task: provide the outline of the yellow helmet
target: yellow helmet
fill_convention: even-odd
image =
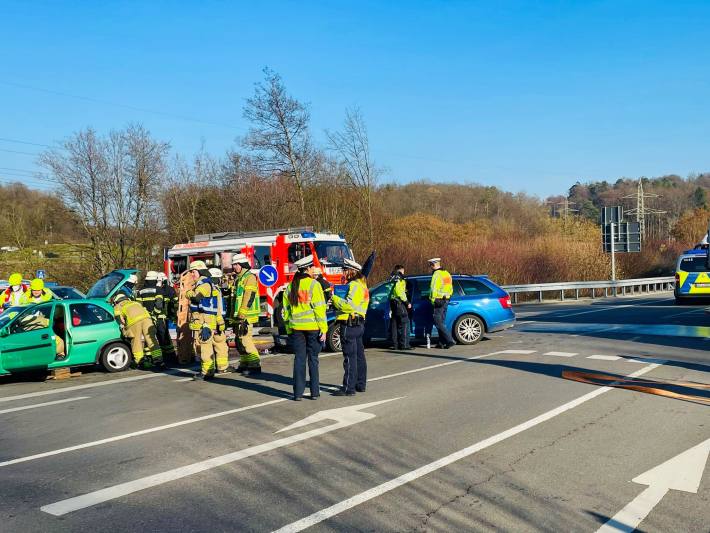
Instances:
[[[196,261],[191,262],[189,266],[189,270],[207,270],[208,268],[205,263],[205,262],[200,260],[196,260]]]
[[[44,289],[44,283],[42,279],[36,278],[31,281],[30,285],[30,289],[33,291],[40,291]]]
[[[18,273],[13,273],[9,278],[8,282],[10,286],[19,285],[23,284],[22,283],[22,274]]]

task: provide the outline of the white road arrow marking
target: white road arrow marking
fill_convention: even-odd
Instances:
[[[182,467],[117,485],[61,501],[41,507],[41,510],[52,515],[59,516],[150,488],[263,453],[299,442],[374,418],[374,414],[362,412],[362,410],[396,400],[401,398],[395,398],[386,400],[321,411],[283,429],[277,433],[299,428],[324,420],[333,420],[337,423],[241,450]]]
[[[670,489],[692,493],[697,493],[710,450],[710,439],[707,440],[640,475],[631,481],[649,487],[645,490],[599,529],[597,533],[628,532],[634,531]]]

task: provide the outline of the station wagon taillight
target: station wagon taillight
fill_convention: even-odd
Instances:
[[[511,299],[509,295],[506,296],[498,299],[501,305],[504,309],[511,309],[512,307]]]

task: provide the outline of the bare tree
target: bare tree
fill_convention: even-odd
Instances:
[[[157,206],[157,186],[164,169],[164,161],[169,145],[151,139],[148,131],[141,126],[133,125],[121,131],[111,132],[107,138],[99,138],[90,127],[65,140],[59,150],[50,150],[40,155],[40,164],[49,169],[55,180],[62,186],[61,192],[66,203],[75,211],[90,242],[94,257],[94,267],[97,273],[103,273],[111,267],[125,266],[132,250],[134,262],[138,262],[138,255],[150,253],[148,239],[141,239],[151,222],[150,209]]]
[[[54,149],[43,153],[40,157],[40,164],[47,168],[61,185],[61,193],[64,199],[76,212],[84,230],[90,241],[93,254],[94,268],[99,273],[105,272],[107,265],[105,250],[108,226],[108,163],[106,159],[105,143],[99,139],[93,129],[88,128],[63,141],[61,149]]]
[[[244,111],[244,117],[252,123],[252,127],[242,143],[255,153],[257,162],[264,171],[271,173],[287,173],[296,185],[302,222],[306,223],[306,211],[305,190],[308,178],[308,167],[312,149],[309,134],[310,115],[307,106],[288,94],[282,79],[278,74],[265,67],[263,81],[256,84],[254,96],[248,99]]]
[[[370,153],[368,136],[364,118],[360,109],[356,107],[347,109],[342,131],[336,132],[326,132],[332,149],[338,153],[346,169],[346,173],[351,183],[361,194],[366,210],[369,246],[374,248],[373,199],[373,195],[381,170],[375,164]]]

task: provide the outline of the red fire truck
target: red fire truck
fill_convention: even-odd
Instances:
[[[269,230],[254,232],[228,232],[196,235],[193,242],[175,245],[165,251],[165,273],[173,283],[177,285],[180,274],[187,269],[191,261],[202,260],[210,267],[217,267],[227,271],[231,269],[231,259],[234,254],[243,253],[247,255],[255,274],[265,265],[271,265],[276,269],[277,278],[274,284],[268,288],[259,282],[263,314],[267,317],[273,315],[274,301],[292,278],[296,270],[294,263],[300,259],[313,254],[315,265],[321,267],[325,278],[334,285],[345,284],[342,267],[343,259],[353,259],[352,252],[343,236],[331,233],[315,232],[312,227],[298,228]]]

